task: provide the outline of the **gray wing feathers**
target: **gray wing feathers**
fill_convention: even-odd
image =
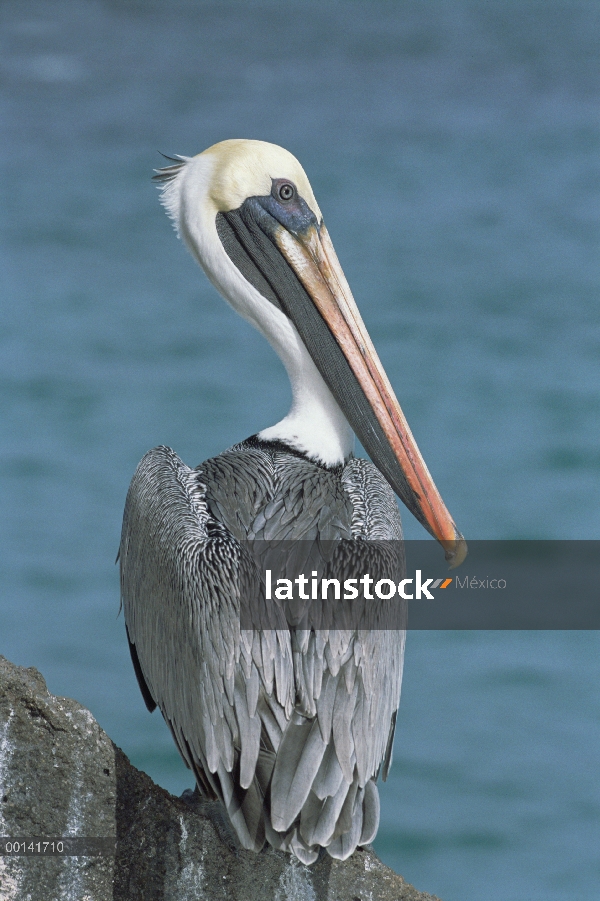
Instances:
[[[299,814],[306,800],[326,750],[326,745],[322,738],[317,719],[311,720],[294,713],[279,747],[271,784],[271,821],[274,829],[279,832],[286,832]]]
[[[382,766],[385,777],[390,764],[395,715],[399,701],[405,636],[399,632],[316,631],[242,631],[239,626],[239,575],[245,539],[325,539],[354,538],[398,540],[403,536],[394,494],[376,468],[365,460],[351,460],[341,473],[330,473],[296,456],[241,445],[191,471],[169,448],[157,448],[145,456],[134,475],[127,498],[120,551],[122,596],[128,632],[138,658],[143,679],[170,726],[180,752],[204,789],[221,798],[243,846],[258,851],[266,839],[276,848],[293,852],[303,863],[312,863],[323,845],[333,857],[344,859],[375,836],[379,820],[379,800],[375,781]]]
[[[239,597],[235,590],[240,559],[240,546],[224,528],[209,537],[207,528],[210,516],[202,474],[190,469],[169,448],[156,448],[143,458],[133,478],[127,498],[120,551],[122,597],[128,631],[137,653],[144,680],[170,726],[180,751],[187,764],[207,779],[216,794],[222,796],[243,845],[256,849],[265,840],[256,824],[262,822],[265,785],[261,786],[257,777],[262,728],[258,696],[274,692],[279,706],[292,710],[294,694],[289,634],[242,635],[239,626]],[[268,689],[261,685],[260,674],[266,662]],[[239,764],[239,785],[245,792],[243,799],[232,773]]]
[[[342,483],[352,502],[352,537],[363,537],[370,540],[402,540],[403,535],[399,510],[392,488],[373,464],[364,459],[354,458],[343,468]]]

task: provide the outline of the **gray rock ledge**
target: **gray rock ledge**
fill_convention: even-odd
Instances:
[[[107,856],[0,856],[0,901],[170,901],[232,899],[246,901],[438,901],[432,896],[418,891],[380,862],[372,850],[359,850],[346,862],[334,861],[326,855],[310,869],[271,849],[259,854],[234,850],[220,839],[211,819],[154,784],[148,776],[134,768],[99,726],[89,711],[73,700],[52,696],[38,670],[17,667],[0,655],[0,836],[16,839],[70,836],[114,838],[116,852]]]

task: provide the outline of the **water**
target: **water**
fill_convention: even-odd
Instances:
[[[0,431],[2,576],[0,654],[42,670],[52,691],[80,699],[136,764],[176,793],[191,784],[160,717],[146,713],[128,660],[114,564],[127,483],[145,450],[165,442],[193,465],[283,416],[290,398],[284,371],[264,341],[221,303],[173,235],[148,179],[162,152],[192,154],[225,137],[253,137],[282,143],[303,161],[357,301],[437,484],[466,538],[600,538],[598,356],[598,197],[600,9],[595,1],[371,2],[85,2],[6,2],[0,7],[0,106],[3,173]],[[448,901],[559,901],[596,897],[599,878],[600,644],[597,633],[411,633],[392,775],[382,790],[382,825],[375,848],[406,879]],[[406,514],[407,535],[423,534]]]

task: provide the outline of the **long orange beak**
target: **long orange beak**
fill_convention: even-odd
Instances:
[[[372,428],[363,418],[357,421],[338,386],[328,383],[354,430],[375,463],[411,511],[444,548],[451,567],[459,566],[467,555],[467,544],[451,517],[431,477],[363,322],[324,224],[293,233],[277,223],[271,237],[298,278],[324,320],[351,369],[380,429]]]

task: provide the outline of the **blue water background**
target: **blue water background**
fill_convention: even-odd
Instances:
[[[19,664],[41,668],[52,691],[84,702],[136,765],[175,793],[192,784],[159,715],[146,713],[131,667],[118,606],[117,552],[123,503],[131,475],[145,450],[164,442],[194,465],[283,416],[291,398],[284,370],[266,343],[220,301],[172,231],[148,179],[162,152],[192,155],[224,137],[253,137],[284,144],[302,160],[364,318],[442,495],[466,538],[600,538],[599,273],[600,3],[583,0],[407,0],[403,2],[100,2],[5,0],[0,7],[0,123],[2,218],[0,341],[1,590],[0,652]],[[392,776],[382,788],[382,823],[375,849],[406,879],[448,901],[570,901],[597,897],[600,880],[600,642],[597,633],[470,633],[410,633]],[[424,534],[406,514],[408,537]]]

